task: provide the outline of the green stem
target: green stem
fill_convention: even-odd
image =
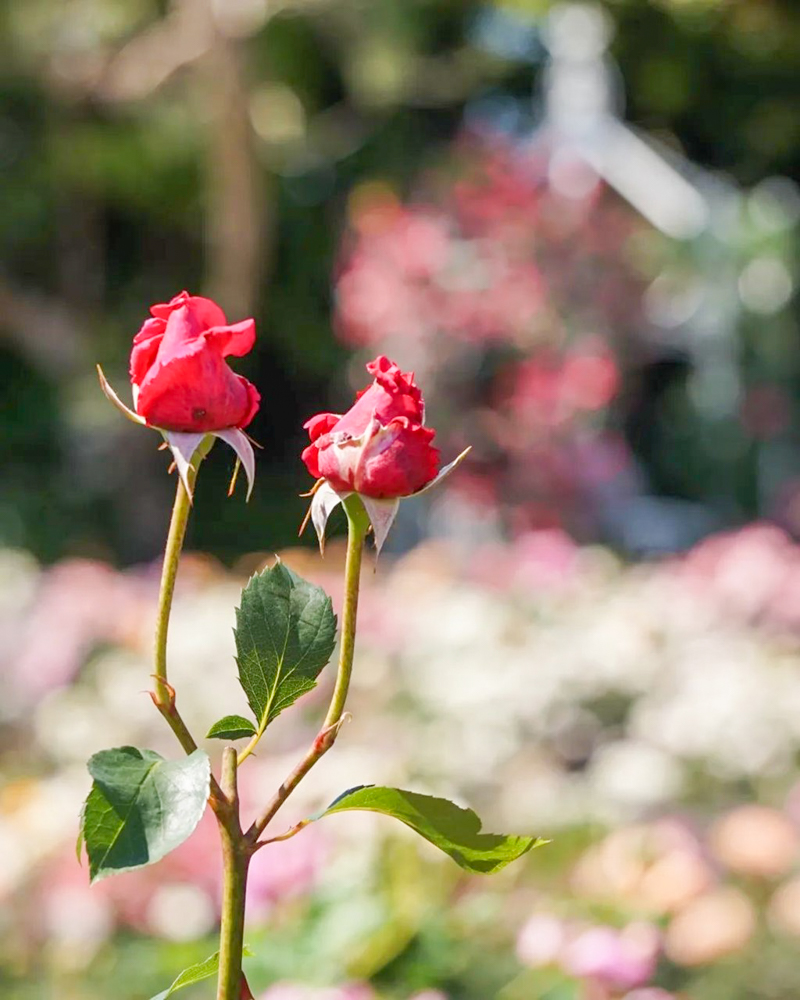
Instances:
[[[155,690],[152,695],[154,703],[171,728],[187,754],[197,749],[197,744],[180,716],[175,703],[175,692],[167,679],[167,641],[170,616],[179,562],[191,507],[191,501],[182,480],[178,477],[176,495],[165,550],[158,603],[155,636],[154,668]]]
[[[323,726],[324,730],[337,726],[342,717],[351,679],[356,630],[361,566],[365,538],[370,525],[366,511],[360,499],[354,494],[342,502],[348,519],[348,542],[346,558],[344,594],[338,670],[332,699]]]
[[[219,970],[217,1000],[240,1000],[243,995],[242,959],[247,875],[252,849],[244,837],[240,826],[236,750],[229,746],[223,753],[222,785],[211,775],[209,802],[215,812],[220,833],[223,862],[223,892],[220,931]],[[155,690],[152,694],[153,701],[188,754],[197,749],[197,744],[177,710],[175,692],[167,678],[167,643],[169,622],[179,562],[191,507],[191,498],[179,476],[164,557],[156,622],[154,668]],[[190,490],[194,487],[198,467],[215,440],[208,434],[195,453],[188,475]]]
[[[253,845],[303,778],[335,742],[342,720],[352,672],[358,604],[361,565],[365,538],[370,525],[366,511],[359,497],[353,494],[343,502],[348,521],[348,537],[338,670],[332,699],[322,728],[304,757],[284,781],[265,810],[247,831],[246,840]]]
[[[198,748],[176,707],[174,690],[167,680],[167,642],[169,622],[179,562],[191,507],[191,501],[182,480],[178,477],[176,495],[165,549],[158,603],[155,636],[154,668],[155,690],[153,694],[154,703],[172,729],[184,750],[189,754]]]
[[[159,701],[167,701],[171,695],[167,683],[167,641],[169,622],[179,562],[185,536],[191,505],[191,501],[181,478],[177,476],[177,487],[164,555],[158,603],[155,636],[154,676],[156,681],[156,695]]]
[[[186,753],[190,754],[198,748],[196,743],[177,709],[175,692],[167,678],[167,642],[169,622],[179,562],[191,507],[191,499],[179,475],[176,494],[166,543],[158,602],[155,637],[154,668],[155,690],[151,694],[153,702],[170,727]],[[214,438],[207,434],[196,451],[189,472],[190,486],[193,490],[199,464],[214,444]],[[210,803],[218,815],[226,810],[225,799],[216,780],[212,774]]]
[[[247,876],[251,852],[242,834],[239,822],[239,805],[237,785],[237,764],[235,747],[226,747],[223,754],[221,785],[223,792],[232,808],[228,816],[219,822],[223,861],[223,888],[220,933],[219,966],[217,1000],[239,1000],[242,995],[242,964]]]

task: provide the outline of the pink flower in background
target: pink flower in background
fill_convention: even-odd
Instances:
[[[579,548],[569,535],[561,529],[553,528],[523,532],[516,540],[514,547],[514,578],[517,583],[528,588],[545,589],[557,589],[566,585],[577,576]]]
[[[375,993],[367,983],[356,983],[338,987],[321,987],[285,982],[273,984],[258,1000],[375,1000]]]
[[[535,968],[548,965],[556,962],[567,940],[568,930],[567,925],[561,920],[549,914],[534,914],[522,927],[517,937],[516,952],[519,961],[530,967]]]
[[[604,409],[611,403],[619,390],[620,380],[617,366],[607,347],[597,340],[593,341],[568,354],[561,371],[562,394],[567,403],[578,409],[592,411]]]
[[[102,562],[86,559],[67,559],[43,571],[38,581],[35,599],[23,618],[14,622],[10,631],[12,639],[6,672],[12,690],[5,695],[14,710],[36,701],[49,690],[63,686],[73,679],[94,647],[102,643],[135,644],[141,639],[141,622],[148,613],[157,581],[135,571],[120,572]]]
[[[660,948],[660,939],[658,931],[652,924],[634,923],[620,930],[607,926],[592,927],[582,932],[566,946],[561,957],[562,966],[571,974],[582,978],[595,979],[611,987],[628,989],[645,984],[654,975]]]
[[[742,529],[720,533],[706,538],[691,550],[683,560],[675,563],[675,571],[700,593],[713,596],[727,615],[733,613],[747,619],[763,618],[796,627],[800,622],[800,602],[795,584],[800,578],[800,551],[784,531],[772,524],[754,522]]]
[[[636,989],[626,994],[621,1000],[676,1000],[675,995],[665,990],[655,987],[647,987],[649,988]]]
[[[248,919],[263,920],[278,901],[303,895],[313,889],[324,863],[327,851],[324,839],[316,829],[305,830],[303,837],[289,840],[271,845],[269,850],[256,855],[251,863],[248,881],[247,904]]]
[[[648,324],[641,303],[648,281],[631,260],[632,239],[653,237],[633,212],[611,197],[602,183],[593,184],[579,197],[566,196],[553,179],[546,156],[527,145],[465,131],[456,142],[451,161],[426,173],[415,198],[405,204],[386,184],[364,183],[355,189],[349,203],[350,226],[343,242],[336,282],[335,333],[346,343],[392,354],[400,344],[430,381],[431,400],[444,415],[436,426],[442,447],[462,447],[452,428],[468,426],[474,465],[484,464],[498,485],[496,504],[502,530],[514,537],[519,517],[531,528],[559,524],[584,534],[608,530],[604,514],[608,490],[595,482],[598,465],[631,467],[634,458],[622,434],[616,434],[622,456],[597,455],[588,482],[578,450],[586,454],[609,433],[607,414],[619,397],[622,384],[635,391],[640,362],[636,349]]]

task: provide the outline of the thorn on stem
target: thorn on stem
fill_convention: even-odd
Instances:
[[[167,691],[168,697],[166,704],[161,701],[157,692],[153,691],[148,692],[155,706],[161,711],[166,711],[170,713],[174,710],[176,702],[176,692],[173,686],[169,682],[155,674],[150,675]]]
[[[306,819],[299,822],[280,835],[262,841],[258,841],[254,846],[254,851],[269,844],[286,841],[299,833],[314,820]]]
[[[334,743],[342,726],[346,721],[350,721],[352,717],[350,713],[345,712],[336,722],[320,731],[314,742],[314,752],[320,752],[327,751]]]

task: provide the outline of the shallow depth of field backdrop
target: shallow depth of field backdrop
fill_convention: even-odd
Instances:
[[[405,504],[376,574],[366,577],[349,727],[296,797],[297,819],[356,781],[394,782],[474,804],[491,828],[546,835],[554,841],[493,881],[467,877],[378,818],[336,819],[257,856],[251,880],[248,976],[260,1000],[666,1000],[797,1000],[800,981],[800,322],[796,295],[800,225],[800,12],[792,0],[621,0],[598,6],[550,5],[544,0],[6,0],[0,12],[0,994],[10,1000],[145,1000],[212,948],[219,889],[213,822],[157,867],[89,886],[74,854],[78,807],[90,784],[82,761],[96,749],[130,743],[177,751],[145,693],[159,564],[173,487],[155,437],[125,423],[99,392],[95,362],[124,393],[129,345],[150,306],[186,289],[215,297],[233,320],[255,315],[259,342],[237,368],[260,387],[263,404],[250,430],[263,445],[252,502],[224,498],[231,459],[218,448],[203,468],[170,634],[173,677],[192,727],[207,725],[234,682],[232,612],[245,577],[277,553],[338,597],[343,551],[333,540],[324,560],[296,532],[304,512],[303,420],[322,409],[338,410],[365,381],[364,362],[383,352],[418,374],[445,461],[472,443],[471,457],[437,494]],[[308,716],[275,726],[243,793],[255,807],[312,734],[324,693],[308,695]]]

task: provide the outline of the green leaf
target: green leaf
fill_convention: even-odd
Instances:
[[[152,1000],[165,1000],[178,990],[182,988],[212,977],[217,974],[219,966],[219,951],[204,960],[186,969],[179,974],[167,990],[163,991],[150,999]]]
[[[167,761],[155,752],[127,746],[99,752],[91,757],[87,766],[94,781],[83,810],[82,833],[88,857],[91,881],[156,862],[182,843],[192,833],[204,812],[209,791],[210,765],[208,756],[200,749],[177,761]]]
[[[255,735],[256,729],[251,721],[239,715],[229,715],[217,721],[208,731],[205,738],[214,738],[228,740],[236,740]]]
[[[204,960],[186,969],[179,974],[167,990],[163,991],[150,999],[152,1000],[165,1000],[178,990],[182,988],[212,977],[217,974],[219,966],[219,951]],[[252,952],[245,946],[242,953],[246,957],[252,957]]]
[[[481,822],[475,812],[458,806],[448,800],[394,788],[375,786],[360,786],[344,792],[319,817],[349,810],[363,810],[381,813],[398,819],[451,857],[465,870],[477,873],[491,873],[501,869],[530,850],[547,842],[539,838],[481,833]]]
[[[83,827],[86,803],[84,802],[81,808],[79,818],[79,826],[75,846],[75,852],[77,861],[80,866],[82,866],[82,855],[84,843]]]
[[[315,686],[317,676],[330,658],[335,643],[336,621],[330,599],[322,589],[304,580],[286,567],[278,560],[274,566],[253,577],[242,592],[241,607],[237,609],[235,634],[240,681],[258,722],[258,735],[284,709]]]

